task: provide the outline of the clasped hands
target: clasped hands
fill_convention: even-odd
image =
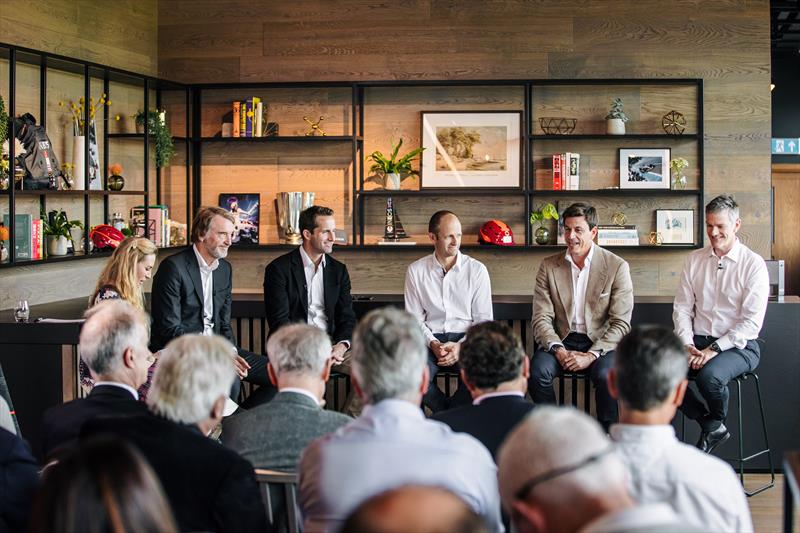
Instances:
[[[442,343],[437,340],[432,340],[429,345],[437,360],[437,365],[446,367],[454,365],[458,361],[459,357],[460,343],[456,342],[448,342]]]
[[[582,352],[575,350],[568,350],[562,346],[555,350],[555,356],[560,365],[566,370],[572,372],[576,372],[589,367],[597,358],[592,353]]]
[[[719,353],[708,347],[702,350],[697,349],[694,345],[688,345],[686,346],[690,368],[694,370],[699,370],[705,366],[710,360]]]

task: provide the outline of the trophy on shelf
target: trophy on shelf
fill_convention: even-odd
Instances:
[[[302,211],[313,205],[315,194],[312,192],[279,192],[276,196],[277,209],[279,228],[279,238],[287,244],[300,244],[302,237],[299,228],[299,216]]]
[[[378,244],[400,244],[399,240],[408,238],[395,207],[394,207],[392,198],[388,197],[386,201],[385,224],[385,230],[383,239]],[[405,242],[402,244],[416,244],[412,242]]]

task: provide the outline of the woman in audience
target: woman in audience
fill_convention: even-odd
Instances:
[[[151,468],[135,448],[117,437],[102,436],[86,440],[44,471],[41,486],[33,508],[30,532],[35,533],[122,532],[129,531],[147,533],[176,532],[177,528],[171,510],[158,480]]]
[[[99,277],[95,290],[89,300],[90,307],[101,301],[111,299],[123,299],[140,309],[145,311],[145,301],[143,287],[144,282],[151,277],[156,258],[157,248],[153,242],[144,237],[131,237],[124,240],[113,253]],[[81,361],[80,365],[81,383],[90,389],[94,384],[87,366]],[[156,363],[149,370],[147,382],[139,390],[140,399],[144,401],[152,379],[152,375]]]

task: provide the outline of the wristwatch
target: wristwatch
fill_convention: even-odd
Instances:
[[[548,351],[550,354],[555,356],[557,349],[565,347],[561,344],[553,344],[549,349]]]
[[[710,348],[714,351],[718,353],[719,353],[722,351],[720,347],[716,341],[715,341],[711,343]]]

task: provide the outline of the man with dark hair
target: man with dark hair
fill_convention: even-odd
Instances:
[[[328,334],[333,344],[331,355],[334,363],[333,370],[350,374],[349,347],[356,320],[352,305],[350,277],[346,266],[329,255],[332,251],[335,238],[335,222],[332,209],[320,206],[311,206],[300,213],[299,226],[302,236],[302,243],[298,248],[273,260],[265,269],[263,286],[266,317],[271,335],[284,325],[296,322],[303,322],[317,327]]]
[[[534,293],[532,326],[537,349],[532,359],[529,391],[535,404],[554,404],[553,379],[565,371],[576,373],[588,372],[596,390],[596,406],[598,419],[606,430],[617,420],[617,406],[607,389],[607,375],[613,361],[613,351],[621,338],[629,331],[633,305],[633,290],[629,267],[626,261],[593,243],[597,230],[598,218],[595,208],[585,203],[575,203],[568,207],[562,215],[567,250],[566,255],[560,252],[543,260],[538,271]]]
[[[683,343],[674,333],[664,327],[639,327],[620,340],[614,358],[614,365],[609,374],[609,388],[612,396],[619,400],[620,423],[611,426],[611,436],[629,470],[628,485],[631,496],[641,504],[666,503],[687,522],[704,530],[750,532],[753,528],[745,496],[733,470],[728,464],[679,441],[670,423],[683,399],[687,385],[686,374],[689,366]]]
[[[519,338],[509,326],[492,320],[472,326],[468,331],[460,353],[461,378],[473,398],[472,404],[434,414],[432,418],[448,424],[454,431],[471,434],[484,444],[495,458],[499,447],[507,435],[533,408],[533,404],[524,399],[529,373],[529,363]]]
[[[416,261],[408,267],[405,280],[405,309],[419,320],[429,348],[428,366],[430,373],[430,385],[422,401],[433,413],[446,409],[449,401],[435,383],[436,374],[443,369],[450,369],[458,373],[459,352],[467,330],[471,325],[493,319],[490,278],[486,267],[479,261],[460,252],[462,232],[459,218],[450,211],[439,211],[434,213],[429,222],[429,237],[434,246],[434,253]],[[461,382],[451,402],[455,405],[468,405],[470,398],[465,386]]]
[[[684,344],[690,367],[690,375],[695,377],[698,394],[691,386],[687,392],[681,410],[690,418],[699,422],[702,431],[697,446],[708,453],[731,437],[724,423],[727,415],[729,395],[728,382],[742,373],[754,370],[760,361],[760,349],[757,340],[766,311],[769,294],[769,278],[764,260],[738,240],[737,233],[741,226],[738,204],[730,195],[721,195],[710,201],[705,210],[707,234],[710,242],[709,246],[691,253],[686,259],[674,303],[673,321],[676,333]]]

